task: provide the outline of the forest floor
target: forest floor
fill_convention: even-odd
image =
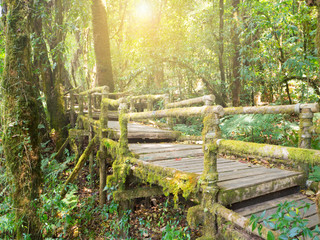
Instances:
[[[98,207],[98,184],[92,189],[88,187],[87,177],[89,173],[87,167],[85,167],[78,178],[78,185],[79,207],[76,211],[83,212],[83,208],[90,208],[91,212],[94,216],[87,218],[83,215],[83,219],[79,219],[79,225],[70,229],[69,238],[74,239],[105,239],[150,239],[154,240],[161,239],[195,239],[201,236],[201,228],[191,229],[188,225],[186,218],[189,205],[185,201],[181,201],[175,209],[173,201],[171,196],[166,197],[162,196],[141,199],[137,199],[132,209],[126,211],[121,218],[119,211],[118,204],[113,201],[112,196],[112,192],[108,192],[107,201],[104,209],[99,212],[94,211],[94,207]],[[91,219],[90,222],[86,220]]]

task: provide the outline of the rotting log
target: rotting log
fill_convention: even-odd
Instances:
[[[162,110],[145,112],[135,113],[129,113],[124,116],[129,120],[134,120],[154,118],[173,117],[182,117],[197,116],[201,115],[203,116],[209,113],[218,113],[220,118],[221,117],[225,114],[224,113],[223,107],[218,105],[219,106],[207,106],[199,107],[179,108],[175,108]]]
[[[144,198],[148,197],[164,195],[161,187],[154,186],[156,187],[143,187],[126,190],[120,190],[116,191],[113,195],[113,199],[116,201],[131,200],[139,198]]]
[[[315,165],[320,165],[320,151],[318,150],[297,148],[291,147],[286,147],[274,145],[247,142],[231,140],[227,140],[219,139],[217,142],[220,152],[226,153],[245,154],[249,154],[254,156],[267,157],[292,161],[298,163],[307,163]]]
[[[74,180],[78,175],[80,171],[84,165],[85,161],[88,159],[89,155],[94,148],[98,139],[98,138],[96,135],[89,143],[87,147],[84,152],[79,159],[74,169],[71,174],[66,181],[61,192],[61,197],[64,198],[64,197],[67,192],[67,185],[72,182],[74,181]]]
[[[196,104],[204,103],[204,104],[209,105],[214,105],[212,104],[206,104],[206,103],[210,102],[213,103],[215,100],[215,96],[213,95],[206,95],[201,97],[190,99],[189,99],[177,102],[171,103],[166,104],[166,108],[177,108],[186,106],[190,106]]]
[[[269,106],[244,107],[224,108],[225,114],[226,115],[247,114],[290,114],[294,113],[299,114],[301,109],[306,108],[310,108],[313,113],[318,112],[319,112],[319,107],[318,103],[314,103],[310,104],[301,104],[289,105]]]

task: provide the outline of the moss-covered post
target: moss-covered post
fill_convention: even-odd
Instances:
[[[217,194],[219,189],[217,184],[218,180],[217,161],[218,148],[217,141],[221,136],[221,132],[219,126],[220,119],[219,118],[219,114],[215,113],[207,114],[204,119],[203,140],[204,162],[204,169],[203,173],[201,177],[202,181],[201,186],[203,190],[202,206],[204,210],[204,235],[207,237],[214,237],[217,233],[216,220],[214,214],[210,213],[210,209],[216,201]]]
[[[119,118],[120,130],[119,147],[119,151],[120,157],[122,157],[126,156],[129,152],[128,141],[128,120],[125,116],[125,115],[128,111],[128,106],[126,100],[127,99],[122,99],[122,100],[119,106]]]
[[[135,112],[135,102],[133,98],[132,100],[132,96],[131,96],[127,98],[130,105],[129,113],[130,112]]]
[[[89,119],[92,119],[92,111],[93,113],[92,108],[92,94],[90,93],[89,92],[87,96],[88,100],[88,115]]]
[[[152,98],[148,98],[147,101],[147,111],[152,111],[153,109],[153,99]]]
[[[84,105],[83,96],[81,95],[79,95],[79,115],[83,115],[84,113],[84,108],[83,103]]]
[[[99,173],[100,179],[99,190],[99,194],[100,198],[99,199],[101,207],[106,201],[106,195],[104,191],[104,189],[106,185],[106,150],[104,145],[101,140],[107,137],[105,131],[103,130],[107,129],[108,125],[108,104],[104,104],[104,99],[108,98],[109,89],[106,85],[105,87],[102,91],[101,99],[101,103],[100,122],[100,144],[98,156],[99,162]],[[93,175],[93,171],[92,169],[92,173]]]
[[[299,136],[299,147],[302,148],[310,149],[311,147],[311,140],[312,134],[311,130],[313,125],[313,113],[311,109],[307,107],[301,107],[299,116],[300,120],[300,124],[299,125],[300,129]],[[302,164],[301,166],[304,170],[305,176],[305,180],[307,180],[309,175],[309,164]]]
[[[73,91],[70,91],[70,123],[72,128],[76,127],[75,126],[75,97]]]
[[[165,94],[164,101],[165,106],[164,104],[165,109],[168,109],[168,106],[167,106],[170,102],[170,96],[169,94]],[[170,129],[173,129],[173,119],[169,117],[166,119],[167,124]]]
[[[311,109],[310,108],[306,108],[302,107],[299,116],[300,120],[300,124],[299,143],[299,147],[301,148],[305,148],[310,149],[311,147],[311,140],[312,134],[311,136],[311,131],[313,124],[313,113]]]

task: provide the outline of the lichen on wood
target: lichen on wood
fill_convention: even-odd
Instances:
[[[214,102],[215,98],[214,95],[205,95],[205,96],[189,99],[177,102],[171,103],[166,104],[166,108],[175,108],[187,106],[191,106],[197,104],[209,102]],[[207,105],[211,105],[213,104],[209,104]]]
[[[319,112],[319,105],[316,103],[311,103],[313,104],[309,104],[289,105],[269,106],[265,106],[245,107],[241,107],[225,108],[225,115],[246,114],[290,114],[294,113],[299,114],[301,108],[310,108],[312,112]]]
[[[222,106],[206,106],[202,107],[198,107],[180,108],[175,108],[162,110],[146,112],[134,113],[129,113],[124,116],[129,120],[135,120],[152,118],[173,117],[180,117],[199,116],[203,116],[209,113],[217,113],[221,118],[224,114],[224,110],[223,110]]]
[[[320,150],[305,149],[290,147],[286,147],[274,145],[254,143],[245,142],[241,141],[229,140],[219,140],[218,144],[219,148],[222,152],[239,153],[246,154],[255,155],[263,157],[271,157],[279,159],[289,160],[293,161],[297,163],[308,163],[313,164],[320,165]]]
[[[161,186],[165,195],[172,193],[174,196],[174,201],[177,202],[178,200],[178,196],[181,192],[184,198],[188,198],[191,194],[199,192],[200,188],[199,181],[200,176],[196,174],[182,172],[175,169],[153,165],[143,161],[133,158],[127,158],[126,161],[132,165],[131,169],[134,176],[139,178],[143,182],[151,185],[153,184]]]

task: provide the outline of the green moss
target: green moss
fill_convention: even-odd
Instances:
[[[187,221],[190,226],[194,228],[198,227],[198,225],[202,224],[204,219],[204,211],[202,206],[200,205],[196,205],[198,206],[190,207],[188,210],[187,217]]]
[[[223,152],[228,152],[236,154],[247,154],[255,156],[264,157],[271,157],[276,159],[280,159],[289,160],[297,163],[301,163],[320,164],[320,151],[316,150],[289,147],[285,147],[273,145],[253,143],[244,142],[240,141],[226,140],[221,140],[219,144],[219,149]]]
[[[199,175],[190,173],[184,173],[170,168],[166,168],[146,163],[140,160],[133,158],[129,158],[125,161],[130,163],[133,167],[133,174],[137,177],[143,182],[151,185],[155,184],[161,186],[165,195],[172,193],[174,196],[174,201],[177,202],[179,193],[182,193],[183,197],[187,198],[193,193],[198,192],[200,188],[199,181]]]
[[[100,144],[104,144],[102,145],[106,147],[107,154],[111,156],[114,159],[116,159],[118,153],[118,149],[119,145],[118,143],[110,139],[104,138],[102,139]]]

